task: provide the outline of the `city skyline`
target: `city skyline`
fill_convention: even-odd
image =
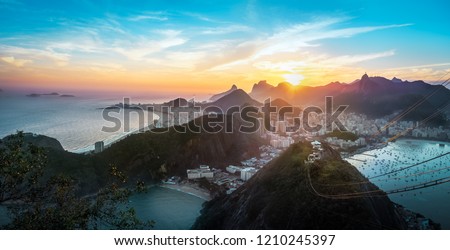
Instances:
[[[434,84],[450,70],[450,60],[448,17],[444,13],[445,1],[437,1],[433,4],[410,3],[405,1],[378,3],[343,2],[327,1],[321,5],[306,2],[284,1],[275,4],[268,1],[255,1],[235,2],[223,1],[211,3],[200,1],[189,3],[178,1],[167,3],[160,2],[76,1],[61,2],[43,1],[1,0],[0,7],[2,29],[0,41],[0,88],[19,90],[37,89],[62,91],[160,93],[192,94],[196,93],[205,95],[228,89],[233,84],[249,92],[253,83],[263,79],[274,85],[285,80],[294,85],[319,86],[333,81],[352,82],[366,72],[391,78],[395,76],[407,80],[424,80]]]

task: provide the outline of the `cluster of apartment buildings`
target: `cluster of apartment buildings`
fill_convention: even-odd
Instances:
[[[401,121],[391,122],[396,114],[394,114],[388,117],[376,119],[369,119],[365,114],[348,113],[344,113],[340,116],[340,120],[347,130],[361,137],[376,135],[391,137],[393,137],[400,134],[420,138],[426,138],[444,140],[450,139],[450,130],[445,129],[441,126],[437,127],[429,126],[425,126],[428,124],[420,124],[419,122],[407,121]],[[321,129],[316,132],[312,132],[302,131],[307,136],[323,136],[330,132],[326,130],[326,127],[324,123],[325,114],[311,116],[309,122],[311,126],[322,125]],[[384,127],[389,124],[388,128]]]
[[[399,121],[390,123],[395,114],[389,117],[377,119],[370,119],[366,116],[361,114],[350,113],[342,115],[342,120],[345,127],[351,132],[355,133],[356,135],[363,136],[378,134],[391,137],[395,136],[400,134],[420,138],[428,138],[444,140],[450,139],[450,130],[445,129],[441,126],[437,127],[429,126],[425,126],[428,124],[422,124],[418,122],[408,121]],[[383,128],[388,124],[390,124],[388,128]]]
[[[367,145],[366,139],[364,137],[360,137],[354,141],[348,140],[340,139],[336,137],[328,137],[324,140],[331,145],[338,147],[342,149],[348,149],[354,147],[363,147]]]
[[[209,166],[205,165],[200,165],[199,168],[195,169],[188,169],[187,171],[187,175],[188,179],[192,180],[193,179],[197,179],[204,178],[211,179],[214,177],[214,173],[213,170],[211,170]]]
[[[190,180],[194,180],[202,178],[205,178],[212,183],[216,184],[216,185],[225,187],[227,193],[230,194],[251,178],[262,168],[269,162],[280,155],[281,150],[268,145],[260,146],[260,151],[261,153],[259,157],[255,157],[242,161],[239,166],[234,165],[230,165],[223,171],[219,169],[211,168],[206,165],[200,165],[199,168],[187,170],[187,178]]]
[[[284,149],[282,148],[287,148],[294,143],[294,139],[290,136],[285,136],[278,134],[268,132],[266,136],[268,137],[270,141],[270,145],[274,147],[275,148],[279,148]]]
[[[232,165],[228,165],[230,166],[226,167],[226,171],[231,174],[235,174],[233,175],[239,174],[241,180],[246,181],[248,181],[252,176],[256,174],[257,170],[256,168],[252,167],[241,167]]]

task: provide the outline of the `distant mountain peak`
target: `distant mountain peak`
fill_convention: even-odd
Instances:
[[[290,83],[288,82],[281,82],[276,86],[279,87],[285,88],[289,87],[289,88],[294,86]]]
[[[403,81],[401,79],[394,77],[393,77],[391,81],[395,83],[402,83]]]
[[[271,103],[272,105],[277,106],[282,106],[280,107],[287,106],[292,106],[292,105],[283,99],[281,98],[277,98],[271,101]]]
[[[212,102],[213,102],[227,95],[236,90],[238,90],[237,86],[234,83],[231,88],[228,90],[224,92],[217,94],[214,95],[210,97],[209,101]]]
[[[247,98],[251,98],[244,90],[240,89],[237,89],[233,91],[227,95],[220,99],[235,97],[234,98],[242,96],[243,97]]]
[[[268,81],[264,80],[260,80],[259,82],[254,84],[253,86],[253,90],[252,91],[256,88],[261,88],[265,89],[274,87],[274,86],[266,82]]]
[[[260,106],[261,104],[255,100],[250,97],[245,91],[241,89],[237,89],[226,95],[211,103],[212,105],[220,108],[224,111],[233,106],[240,106],[240,107],[244,105],[246,106],[250,105],[255,106]]]
[[[361,80],[365,80],[369,79],[369,77],[366,72],[361,78]]]
[[[372,93],[377,89],[377,85],[379,85],[374,81],[365,73],[361,78],[361,79],[359,82],[359,92],[365,95],[371,93]]]
[[[260,85],[258,84],[265,85],[263,84],[268,84],[266,80],[261,80],[256,84]]]
[[[250,93],[250,97],[251,96],[257,99],[262,96],[265,96],[265,93],[269,92],[273,89],[277,87],[270,85],[266,80],[262,80],[257,83],[254,84]]]
[[[165,103],[164,104],[169,106],[172,107],[180,107],[187,106],[188,102],[186,99],[180,97]]]

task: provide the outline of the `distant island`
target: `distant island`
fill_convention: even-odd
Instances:
[[[36,97],[47,96],[51,96],[68,97],[75,97],[74,95],[70,95],[66,94],[60,95],[60,94],[56,92],[52,92],[50,93],[39,94],[37,93],[32,93],[25,96],[30,97]]]
[[[112,105],[114,106],[110,106],[102,108],[97,108],[100,109],[142,109],[142,107],[138,105],[132,104],[127,104],[120,103],[116,104]]]

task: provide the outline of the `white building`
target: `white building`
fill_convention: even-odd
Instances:
[[[226,167],[227,172],[228,172],[232,174],[236,174],[234,173],[239,172],[243,169],[242,168],[237,166],[232,165],[228,165],[230,166]]]
[[[294,143],[294,140],[290,137],[284,137],[280,136],[278,137],[272,137],[272,139],[270,141],[270,145],[276,148],[286,148],[290,146],[290,145]]]
[[[257,172],[255,168],[249,167],[251,168],[246,168],[241,170],[241,179],[245,181],[249,180],[253,175]]]
[[[209,168],[209,166],[203,165],[201,165],[200,168],[196,169],[188,169],[187,171],[187,175],[188,179],[192,179],[207,178],[213,178],[214,176],[214,172],[212,172]]]

